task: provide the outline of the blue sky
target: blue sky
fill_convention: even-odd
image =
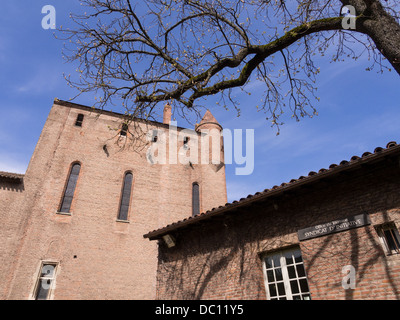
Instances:
[[[235,111],[226,111],[218,107],[211,97],[208,102],[211,111],[224,128],[235,129],[255,129],[255,164],[253,174],[245,176],[234,175],[235,163],[226,167],[227,178],[228,202],[271,187],[320,169],[367,151],[371,152],[378,146],[385,147],[390,140],[400,142],[400,77],[394,72],[379,74],[375,71],[367,72],[368,62],[365,57],[356,62],[352,61],[331,64],[326,60],[320,60],[321,72],[318,77],[318,96],[322,99],[316,105],[319,115],[311,119],[304,119],[299,122],[288,120],[282,128],[279,137],[266,120],[263,114],[256,112],[256,99],[245,95],[236,97],[241,103],[241,117],[236,117]],[[67,24],[69,12],[81,9],[78,1],[2,0],[2,18],[0,22],[0,77],[1,81],[0,94],[0,171],[24,173],[26,169],[53,101],[55,97],[66,100],[75,95],[75,91],[68,87],[63,77],[63,73],[74,73],[76,66],[65,63],[61,55],[63,42],[54,38],[52,30],[45,30],[40,26],[43,15],[40,11],[45,4],[52,4],[56,9],[56,26]],[[75,102],[86,105],[93,105],[92,95],[80,96]],[[178,119],[178,125],[187,126]]]

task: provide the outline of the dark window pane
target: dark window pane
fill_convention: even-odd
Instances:
[[[271,270],[267,270],[267,278],[269,282],[273,282],[275,281],[273,271]]]
[[[275,269],[275,271],[276,281],[280,281],[283,280],[282,272],[281,268],[279,268]]]
[[[194,216],[200,213],[200,208],[199,189],[199,185],[196,183],[194,183],[192,187],[192,216]]]
[[[122,193],[122,205],[124,205],[129,206],[131,190],[132,182],[132,174],[128,173],[125,177],[124,182]]]
[[[302,259],[300,250],[295,250],[293,253],[294,258],[296,263],[302,262]]]
[[[46,300],[48,295],[49,289],[50,291],[51,280],[47,279],[40,279],[38,285],[36,296],[36,300]]]
[[[299,280],[301,292],[308,292],[309,290],[308,286],[307,281],[306,279],[301,279]]]
[[[76,163],[77,164],[74,164],[71,170],[71,176],[78,176],[80,171],[80,164]]]
[[[70,174],[68,178],[67,186],[65,191],[63,197],[62,203],[59,211],[62,212],[69,212],[71,204],[79,174],[81,165],[77,163],[72,166]]]
[[[294,280],[290,281],[291,290],[293,294],[299,293],[299,289],[298,285],[297,280]]]
[[[286,254],[285,252],[286,265],[294,264],[293,263],[292,252],[287,252]]]
[[[61,208],[60,207],[60,212],[68,213],[70,210],[72,199],[72,197],[64,197]]]
[[[389,249],[390,250],[396,250],[400,248],[400,246],[398,240],[395,236],[395,234],[393,230],[391,229],[389,230],[385,230],[384,233]]]
[[[285,295],[285,291],[284,284],[283,282],[279,282],[278,284],[277,282],[278,291],[279,295]]]
[[[273,257],[274,267],[280,267],[280,255],[276,255]]]
[[[130,200],[130,199],[133,177],[132,173],[127,173],[124,178],[123,188],[122,191],[120,207],[118,217],[119,220],[126,220],[128,219],[128,215]]]
[[[122,205],[121,206],[118,218],[120,220],[126,220],[128,219],[128,215],[129,207],[130,206]]]
[[[152,133],[152,142],[157,142],[158,138],[158,132],[157,130],[153,130]]]
[[[120,134],[122,136],[126,136],[127,134],[128,129],[128,125],[127,124],[123,124],[121,129]]]
[[[129,206],[130,200],[130,191],[131,191],[129,187],[126,188],[130,190],[125,190],[124,191],[122,194],[121,206]]]
[[[265,260],[266,267],[267,269],[272,268],[272,259],[271,257],[267,257]]]
[[[399,249],[400,247],[400,243],[399,236],[397,230],[398,229],[394,229],[390,231],[392,231],[393,238],[396,245],[396,249]]]
[[[125,220],[125,222],[128,218],[128,211],[125,209],[121,209],[118,219],[119,220]]]
[[[78,114],[75,124],[77,126],[82,126],[82,124],[84,116],[83,114]]]
[[[44,265],[43,266],[41,272],[41,277],[46,277],[50,278],[53,277],[54,273],[55,266],[54,265],[46,264]]]
[[[270,284],[269,287],[269,292],[271,297],[273,297],[277,295],[276,293],[276,289],[275,284]]]
[[[133,178],[133,177],[132,173],[130,173],[128,172],[125,176],[125,183],[129,185],[131,185]]]
[[[71,197],[71,198],[73,197],[76,184],[76,179],[74,182],[71,178],[69,182],[67,185],[67,187],[65,191],[65,197]]]
[[[293,295],[293,300],[302,300],[300,295],[295,295],[294,297]]]
[[[288,274],[290,279],[296,278],[296,275],[294,266],[289,266],[288,268],[287,266]]]
[[[300,265],[296,265],[296,266],[298,277],[304,277],[305,275],[305,270],[303,264],[298,264]]]

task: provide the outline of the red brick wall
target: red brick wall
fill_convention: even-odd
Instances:
[[[400,299],[400,255],[385,256],[374,227],[384,222],[393,221],[400,227],[400,169],[397,160],[377,164],[344,174],[285,195],[286,194],[233,211],[229,214],[174,232],[178,244],[172,248],[168,248],[159,240],[159,261],[157,279],[157,299],[265,299],[266,295],[262,270],[262,255],[283,248],[300,247],[308,277],[312,299]],[[362,213],[369,213],[371,225],[299,242],[297,235],[297,230],[340,219]],[[356,289],[346,289],[342,288],[342,268],[347,265],[354,266],[356,273]]]
[[[0,288],[0,300],[4,299],[6,294],[5,289],[5,284],[9,275],[12,271],[11,264],[3,262],[8,261],[16,258],[18,247],[17,245],[19,232],[21,227],[21,217],[20,215],[22,202],[24,195],[24,184],[19,182],[13,181],[6,179],[0,179],[0,261],[2,261],[2,272],[0,272],[0,284],[4,284]]]
[[[203,179],[214,179],[220,187],[218,205],[226,203],[225,175],[223,169],[217,174],[204,175],[199,167],[192,168],[188,165],[150,165],[146,158],[147,147],[142,149],[134,148],[128,144],[123,147],[123,139],[119,140],[117,128],[121,127],[121,117],[111,113],[100,113],[68,103],[56,102],[50,112],[25,176],[23,201],[19,210],[15,213],[6,208],[2,214],[9,218],[15,214],[9,233],[15,235],[15,251],[4,247],[4,234],[0,235],[0,252],[5,252],[0,269],[0,289],[6,299],[27,299],[31,298],[42,260],[58,261],[54,299],[153,299],[155,295],[157,256],[157,244],[143,239],[143,234],[177,220],[191,216],[191,188],[194,180],[202,184]],[[57,214],[71,165],[75,160],[82,164],[71,208],[71,215]],[[124,174],[128,170],[132,171],[134,179],[128,223],[116,221],[117,217]],[[209,209],[208,205],[217,205],[208,200],[214,197],[211,191],[203,190],[202,199],[205,209]],[[142,129],[169,129],[165,125],[152,122]],[[78,113],[85,114],[82,127],[74,126]],[[106,145],[108,154],[102,148]],[[130,129],[134,132],[132,123]]]

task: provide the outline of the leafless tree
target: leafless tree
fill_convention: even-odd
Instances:
[[[129,114],[150,119],[159,105],[169,101],[181,116],[185,116],[190,112],[197,112],[208,96],[218,95],[220,107],[234,106],[239,114],[240,109],[236,99],[237,89],[243,90],[243,94],[251,94],[251,86],[265,89],[258,109],[265,112],[272,125],[279,126],[282,113],[289,112],[297,121],[302,117],[316,114],[315,104],[317,83],[316,75],[321,71],[317,64],[322,54],[333,60],[356,59],[365,54],[371,62],[369,69],[376,68],[380,71],[393,69],[400,75],[400,39],[399,10],[400,4],[398,0],[212,0],[83,0],[82,4],[87,11],[83,14],[72,14],[73,27],[62,30],[66,39],[65,56],[68,61],[78,63],[78,76],[66,76],[68,83],[79,90],[79,94],[90,91],[99,92],[98,105],[102,107],[115,101],[124,106]],[[348,5],[355,9],[355,29],[346,23],[351,17],[343,15]]]

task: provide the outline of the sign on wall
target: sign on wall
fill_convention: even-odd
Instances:
[[[370,218],[369,218],[368,214],[358,214],[360,215],[351,216],[344,219],[337,220],[322,224],[317,225],[310,227],[304,229],[298,230],[298,237],[300,241],[306,240],[339,232],[371,224]]]

